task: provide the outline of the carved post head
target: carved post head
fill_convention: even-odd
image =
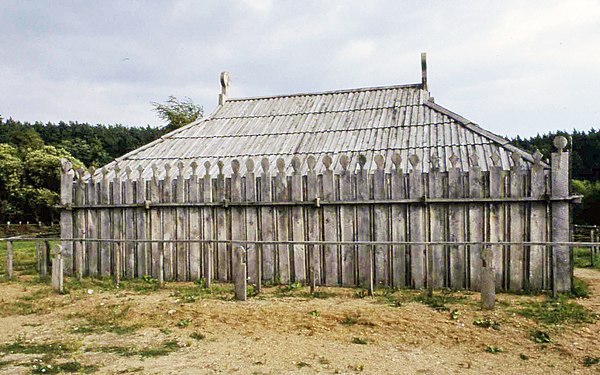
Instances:
[[[268,158],[267,157],[263,157],[261,161],[261,167],[263,171],[263,173],[268,173],[270,168],[270,163]]]
[[[307,159],[307,166],[309,171],[314,171],[316,164],[316,158],[312,155],[310,155]]]
[[[331,165],[332,163],[332,159],[329,155],[325,155],[322,160],[324,167],[325,165],[326,170],[330,170]]]
[[[339,161],[343,171],[347,171],[348,169],[349,163],[350,161],[348,156],[344,154],[343,154],[339,157]]]
[[[255,168],[255,164],[252,158],[248,158],[246,162],[246,165],[247,173],[253,173]]]

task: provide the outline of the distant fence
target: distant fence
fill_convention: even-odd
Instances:
[[[178,163],[176,177],[168,164],[162,179],[155,167],[150,181],[143,178],[143,169],[139,168],[137,179],[132,178],[132,171],[115,169],[115,178],[108,180],[108,169],[93,177],[81,170],[73,172],[68,162],[63,164],[61,203],[61,235],[62,239],[89,238],[93,241],[63,241],[65,272],[94,276],[115,274],[125,277],[162,274],[166,280],[195,280],[202,277],[226,281],[233,279],[232,241],[248,241],[246,252],[247,275],[251,284],[258,280],[279,283],[309,280],[309,251],[313,246],[302,241],[314,241],[314,277],[317,285],[363,286],[371,277],[375,285],[422,288],[428,281],[436,287],[479,289],[482,243],[510,242],[514,244],[500,246],[493,256],[496,285],[499,290],[548,289],[554,284],[558,290],[570,290],[572,268],[569,246],[525,245],[521,243],[570,242],[570,202],[576,198],[569,195],[569,154],[561,146],[552,156],[551,168],[545,167],[538,152],[531,164],[525,166],[518,153],[513,154],[511,171],[500,168],[498,153],[490,155],[494,165],[489,171],[482,171],[475,156],[471,158],[468,171],[461,171],[456,154],[450,157],[451,169],[441,172],[434,156],[429,173],[421,173],[419,157],[410,156],[411,171],[402,171],[400,156],[396,153],[387,167],[382,156],[375,156],[376,169],[372,173],[364,169],[365,158],[358,155],[358,168],[350,171],[348,156],[340,157],[341,171],[331,171],[331,157],[323,157],[324,171],[317,174],[315,157],[293,158],[291,175],[287,174],[283,159],[276,161],[277,171],[272,175],[268,159],[261,160],[261,172],[256,174],[253,159],[245,160],[246,170],[242,175],[238,160],[232,162],[232,176],[224,176],[221,162],[217,176],[206,174],[198,176],[198,163]],[[301,172],[303,161],[307,166],[306,174]],[[183,175],[186,168],[193,170],[189,176]],[[369,241],[374,243],[372,251],[367,250]],[[428,246],[426,242],[446,242]]]

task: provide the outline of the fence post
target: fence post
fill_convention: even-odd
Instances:
[[[61,183],[60,200],[63,207],[60,214],[60,221],[61,239],[71,239],[73,236],[73,218],[71,208],[72,203],[73,205],[73,179],[74,173],[72,170],[72,163],[65,159],[61,159],[61,165],[62,169],[61,178]],[[62,240],[61,243],[69,272],[72,272],[72,266],[73,242],[70,240]]]
[[[64,292],[64,275],[63,277],[64,270],[63,247],[60,245],[56,245],[55,251],[52,254],[52,285],[54,290],[60,293]]]
[[[594,267],[595,265],[595,246],[591,246],[590,249],[590,256],[591,266]],[[591,242],[595,242],[595,230],[593,227],[590,231],[590,240]]]
[[[245,260],[245,251],[243,247],[239,246],[234,248],[233,261],[233,275],[235,287],[235,296],[236,300],[245,301],[247,300],[247,278],[246,274],[247,272]]]
[[[493,264],[493,252],[490,245],[485,245],[482,250],[480,255],[482,268],[481,269],[480,285],[481,295],[481,303],[482,309],[489,310],[494,309],[496,296],[495,291],[495,272]],[[496,250],[500,250],[498,247]]]
[[[6,269],[6,275],[8,279],[12,279],[14,275],[13,266],[13,245],[11,240],[7,241],[7,248]]]
[[[567,198],[569,194],[569,152],[564,150],[567,145],[567,139],[562,136],[557,136],[554,140],[554,145],[558,150],[551,155],[551,190],[552,198]],[[571,291],[571,286],[572,276],[571,251],[569,246],[554,246],[552,253],[552,266],[554,275],[553,280],[553,290],[560,291]],[[570,239],[570,212],[569,202],[562,200],[557,201],[553,201],[551,205],[552,227],[552,242],[568,242]]]

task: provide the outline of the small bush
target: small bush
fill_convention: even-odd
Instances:
[[[550,335],[547,332],[539,330],[538,330],[531,332],[531,339],[536,343],[541,344],[546,343],[550,343],[551,341]]]
[[[487,318],[483,318],[485,319],[477,319],[473,321],[473,325],[483,328],[491,328],[495,330],[500,330],[500,325],[497,321]]]
[[[354,344],[365,345],[369,344],[368,343],[368,341],[366,339],[358,337],[353,337],[351,342]]]
[[[538,302],[522,303],[521,308],[513,311],[523,316],[535,320],[540,323],[549,325],[568,324],[575,324],[592,323],[596,321],[598,316],[590,310],[580,305],[575,302],[569,301],[567,296],[562,295],[555,299],[547,297],[544,301]]]

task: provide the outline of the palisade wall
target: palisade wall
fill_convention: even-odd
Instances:
[[[526,164],[518,153],[513,153],[511,170],[503,170],[495,153],[491,158],[495,167],[483,172],[475,155],[469,161],[469,171],[460,170],[457,155],[451,155],[449,171],[440,171],[435,156],[431,157],[431,171],[422,174],[417,155],[410,156],[411,171],[403,171],[398,153],[385,166],[383,156],[375,156],[375,171],[364,170],[365,156],[358,156],[357,170],[349,170],[349,156],[340,157],[340,170],[332,171],[330,157],[321,158],[324,168],[317,168],[315,157],[293,158],[290,175],[283,159],[278,159],[274,169],[265,158],[258,167],[252,159],[245,159],[243,167],[236,159],[231,163],[232,175],[224,176],[222,162],[217,175],[209,175],[210,163],[167,164],[162,174],[153,166],[153,178],[145,180],[142,167],[137,171],[113,169],[115,178],[108,179],[109,171],[73,171],[68,163],[63,163],[63,177],[61,225],[66,271],[91,276],[107,276],[118,272],[121,277],[157,276],[162,269],[165,280],[195,280],[205,278],[228,281],[232,274],[232,244],[204,242],[136,242],[132,240],[183,240],[328,241],[313,247],[316,285],[364,286],[372,278],[375,285],[422,288],[429,281],[436,287],[479,289],[482,243],[569,241],[569,156],[563,146],[553,155],[550,168],[535,154],[533,163]],[[493,246],[497,288],[501,290],[548,290],[555,281],[559,291],[571,288],[571,264],[568,247],[540,245],[513,244]],[[249,244],[245,246],[249,282],[306,282],[310,277],[309,244]],[[104,242],[82,241],[78,239],[125,239],[130,241]],[[375,241],[375,245],[349,244],[344,241]],[[458,244],[428,245],[423,242],[445,242]],[[191,174],[184,177],[184,168],[192,168]],[[390,240],[401,244],[380,244]]]

